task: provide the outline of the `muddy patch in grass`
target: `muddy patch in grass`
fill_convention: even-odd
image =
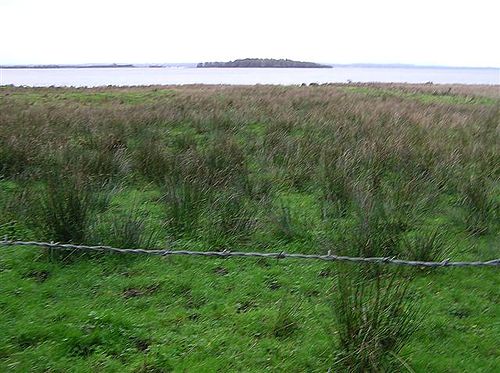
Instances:
[[[140,287],[138,288],[132,287],[125,289],[122,293],[123,297],[128,299],[129,298],[139,297],[142,296],[151,295],[157,292],[160,287],[160,284],[153,284],[146,287]]]

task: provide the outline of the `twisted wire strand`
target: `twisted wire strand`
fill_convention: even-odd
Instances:
[[[272,253],[254,252],[212,251],[169,250],[167,249],[126,249],[100,245],[96,246],[57,243],[26,241],[5,240],[0,241],[0,246],[32,246],[63,250],[68,249],[88,251],[111,252],[126,254],[138,254],[164,256],[172,256],[177,255],[211,257],[221,258],[240,257],[249,257],[279,259],[304,259],[328,261],[338,261],[369,264],[369,263],[424,267],[468,267],[491,266],[496,267],[500,266],[500,258],[488,261],[460,262],[452,262],[447,259],[439,262],[434,262],[403,260],[392,257],[354,257],[335,255],[329,253],[325,255],[277,252]]]

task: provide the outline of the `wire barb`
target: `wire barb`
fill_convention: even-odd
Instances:
[[[236,257],[242,257],[246,258],[250,257],[284,259],[286,258],[295,259],[304,259],[328,261],[338,261],[368,264],[389,264],[405,266],[426,267],[483,267],[487,266],[492,267],[500,267],[500,258],[488,261],[464,262],[453,262],[448,259],[438,262],[433,262],[402,260],[394,257],[353,257],[336,255],[332,255],[330,251],[325,255],[313,254],[290,253],[280,252],[274,253],[252,252],[239,252],[226,250],[220,251],[199,251],[179,250],[157,249],[125,249],[99,245],[95,246],[67,244],[62,243],[25,241],[15,241],[5,238],[0,242],[0,246],[30,246],[64,250],[71,249],[76,250],[106,252],[112,252],[126,254],[137,254],[167,256],[175,255],[198,256],[223,258]]]

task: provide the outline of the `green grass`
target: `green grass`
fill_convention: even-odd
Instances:
[[[128,105],[135,104],[150,103],[160,98],[167,98],[172,96],[176,93],[170,89],[154,89],[146,92],[122,91],[115,91],[89,92],[84,90],[68,91],[64,91],[61,87],[61,92],[44,92],[46,93],[32,92],[28,93],[22,92],[16,92],[9,94],[10,98],[22,103],[37,104],[55,102],[73,102],[87,104],[124,104]]]
[[[30,240],[59,240],[126,247],[320,253],[393,256],[428,260],[487,260],[499,257],[498,191],[500,174],[496,125],[500,113],[496,107],[480,100],[465,106],[464,96],[448,93],[451,99],[429,93],[429,87],[383,88],[385,100],[379,100],[380,88],[352,86],[284,87],[230,87],[190,86],[173,88],[39,89],[4,87],[0,88],[0,237]],[[416,372],[490,372],[498,370],[499,323],[498,270],[493,268],[414,269],[397,273],[395,281],[410,284],[406,295],[372,289],[373,283],[392,273],[389,268],[346,264],[340,272],[336,264],[296,260],[218,259],[191,257],[166,258],[70,252],[55,256],[35,247],[0,247],[0,371],[108,371],[151,372],[174,371],[286,371],[295,372],[356,371],[357,358],[338,363],[341,356],[369,357],[365,371],[406,366]],[[349,329],[348,322],[367,311],[363,307],[339,308],[340,278],[351,285],[353,305],[370,301],[376,316]],[[392,333],[404,322],[398,308],[391,308],[400,297],[417,316],[416,333]],[[363,351],[364,338],[354,338],[350,348],[338,338],[342,330],[361,330],[372,337]],[[380,294],[393,300],[377,304]],[[363,296],[355,291],[362,288],[371,290]],[[437,99],[431,102],[421,99],[428,94]],[[386,315],[396,315],[394,325]]]
[[[345,91],[364,94],[369,96],[385,98],[386,97],[396,97],[413,100],[417,100],[423,103],[440,103],[454,105],[498,105],[500,100],[490,97],[468,96],[436,92],[438,93],[409,92],[398,89],[368,87],[354,86],[349,87],[342,87]]]
[[[332,267],[318,263],[280,261],[230,260],[182,258],[168,259],[150,258],[130,259],[112,256],[80,260],[68,265],[47,262],[38,250],[12,248],[3,251],[1,262],[2,274],[2,335],[0,339],[1,370],[28,371],[65,370],[69,365],[74,372],[100,369],[138,371],[143,366],[202,371],[231,370],[260,371],[268,369],[294,371],[324,371],[331,365],[333,348],[328,331],[333,322],[329,304],[333,279],[322,274]],[[417,280],[416,292],[428,311],[423,328],[404,349],[402,356],[410,361],[414,371],[491,372],[497,367],[498,318],[499,306],[495,283],[498,275],[494,269],[473,272],[468,268],[421,275]],[[276,338],[275,328],[282,299],[290,297],[301,303],[291,314],[298,328],[290,335]]]

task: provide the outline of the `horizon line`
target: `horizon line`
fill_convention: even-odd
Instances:
[[[80,63],[26,63],[0,64],[0,68],[48,68],[52,67],[56,68],[89,67],[87,68],[98,67],[157,67],[177,65],[196,65],[200,62],[84,62]],[[316,62],[314,62],[332,66],[361,67],[395,67],[428,68],[466,69],[500,69],[500,66],[462,66],[456,65],[424,64],[402,63],[393,62],[389,63],[355,62],[351,63]]]

